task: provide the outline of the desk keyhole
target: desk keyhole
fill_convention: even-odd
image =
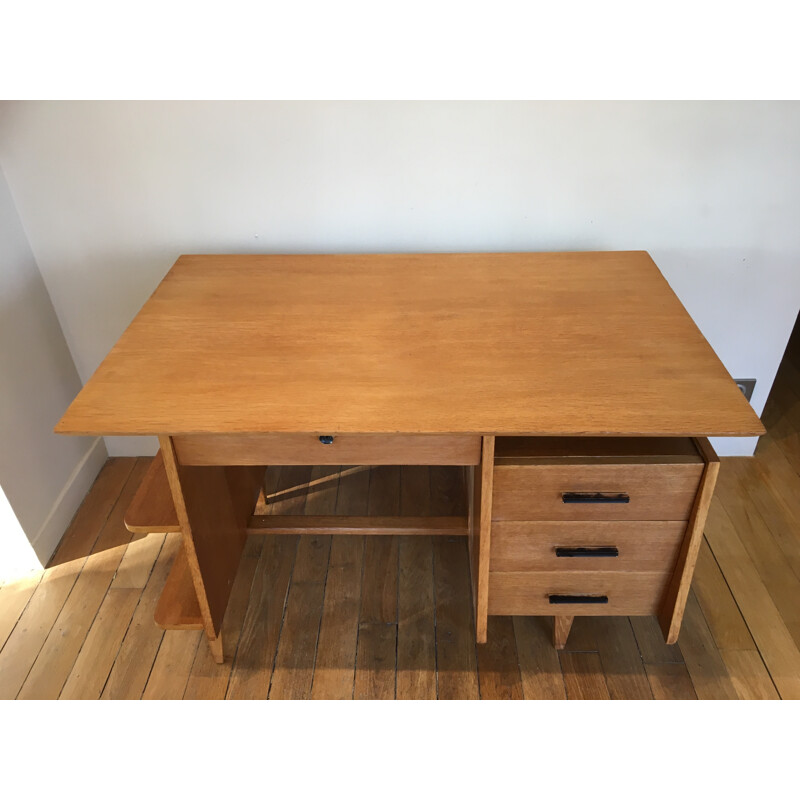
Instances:
[[[322,444],[327,445],[333,444],[335,438],[331,435],[320,435],[319,440]]]

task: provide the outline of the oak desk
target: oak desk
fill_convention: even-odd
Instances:
[[[156,616],[162,626],[204,628],[216,659],[223,659],[220,628],[247,533],[295,532],[462,533],[469,536],[477,641],[485,641],[488,613],[548,613],[556,617],[556,644],[562,646],[575,614],[657,614],[669,642],[677,637],[718,463],[704,436],[760,435],[765,429],[646,252],[377,255],[181,256],[58,423],[58,433],[98,435],[158,435],[161,449],[126,518],[133,531],[181,530],[184,546],[166,585]],[[469,497],[465,517],[293,518],[253,516],[267,464],[447,464],[467,468]]]

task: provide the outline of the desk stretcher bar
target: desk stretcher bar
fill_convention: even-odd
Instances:
[[[328,534],[375,535],[433,535],[464,536],[468,534],[469,519],[464,516],[408,516],[278,515],[251,514],[246,527],[247,535],[293,534],[324,535]],[[125,525],[132,533],[180,532],[181,528],[169,484],[162,452],[160,448],[125,514]],[[155,614],[156,623],[165,629],[202,629],[204,624],[185,547],[181,547],[169,575]],[[261,495],[259,505],[274,498]]]

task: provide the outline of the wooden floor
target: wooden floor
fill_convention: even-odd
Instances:
[[[550,618],[490,618],[488,644],[475,644],[465,538],[412,536],[250,536],[224,623],[225,665],[215,665],[200,631],[162,631],[152,622],[155,604],[179,544],[178,534],[132,537],[123,526],[123,514],[149,463],[145,458],[110,458],[74,519],[48,569],[0,588],[0,698],[453,698],[742,699],[800,698],[800,343],[794,337],[763,415],[769,433],[760,440],[755,459],[724,459],[678,645],[665,646],[655,618],[582,618],[577,620],[565,651],[552,649]],[[343,477],[332,467],[279,467],[268,470],[267,489],[273,497],[272,513],[403,514],[404,508],[426,506],[433,515],[459,513],[461,471],[451,468],[391,467],[349,469]]]

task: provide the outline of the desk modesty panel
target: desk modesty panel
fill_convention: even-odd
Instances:
[[[132,532],[181,531],[183,543],[154,616],[163,628],[203,628],[215,659],[224,660],[221,626],[247,535],[401,533],[468,537],[477,641],[485,642],[489,614],[544,614],[554,616],[554,645],[563,647],[576,614],[656,614],[668,643],[677,639],[719,463],[705,436],[763,434],[761,423],[646,252],[358,255],[181,256],[56,426],[58,433],[101,435],[158,434],[161,447],[125,518]],[[405,516],[284,516],[270,512],[263,476],[268,465],[446,465],[464,491],[451,516],[436,517],[405,510]]]

